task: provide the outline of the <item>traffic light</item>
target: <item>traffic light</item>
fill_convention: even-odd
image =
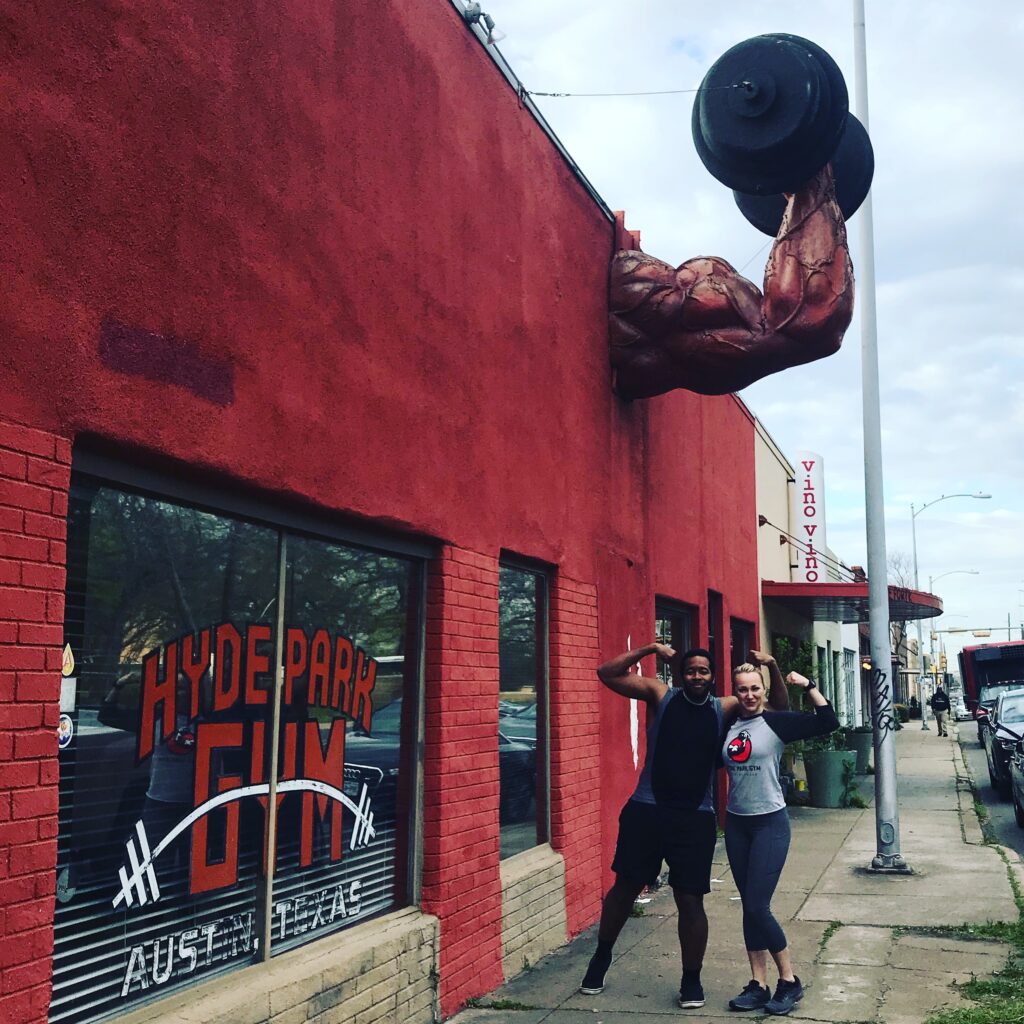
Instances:
[[[947,661],[945,653],[940,653],[939,658],[939,668],[940,672],[945,673],[947,669]]]

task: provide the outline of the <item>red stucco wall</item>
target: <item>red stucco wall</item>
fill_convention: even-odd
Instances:
[[[0,44],[0,192],[9,199],[0,210],[0,395],[6,422],[169,466],[443,541],[493,566],[502,549],[551,563],[567,588],[553,595],[553,622],[578,628],[552,641],[553,766],[553,843],[566,854],[570,930],[592,922],[608,872],[617,811],[634,783],[628,702],[600,692],[585,664],[650,640],[655,593],[698,605],[705,636],[707,589],[724,594],[724,613],[757,622],[752,426],[736,400],[677,394],[627,406],[610,393],[605,325],[607,264],[614,230],[457,16],[445,2],[218,5],[137,3],[21,8],[4,14]],[[500,967],[493,882],[478,894],[482,966],[456,954],[440,981],[445,1012],[489,987]],[[444,916],[446,874],[457,867],[445,853],[441,823],[424,899]],[[456,742],[428,713],[428,755]],[[429,687],[455,686],[441,659]],[[590,789],[602,804],[576,807]]]

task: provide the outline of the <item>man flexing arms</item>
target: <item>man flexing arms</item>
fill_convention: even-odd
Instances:
[[[696,1008],[705,1004],[700,974],[707,943],[708,925],[702,897],[709,892],[717,826],[712,799],[714,775],[723,727],[739,710],[735,696],[719,698],[713,694],[714,675],[709,652],[696,647],[680,656],[665,644],[653,643],[605,662],[596,670],[602,683],[619,695],[644,701],[648,709],[647,748],[645,763],[636,789],[620,814],[618,839],[612,868],[617,876],[603,903],[597,948],[580,989],[585,994],[600,994],[612,956],[612,948],[642,889],[656,880],[664,859],[670,867],[669,881],[678,911],[678,928],[683,970],[678,1003],[681,1008]],[[754,650],[751,655],[758,665],[767,665],[771,674],[770,705],[778,711],[788,707],[788,693],[773,658]],[[629,669],[653,653],[669,663],[678,687],[668,687],[662,680],[633,674]]]

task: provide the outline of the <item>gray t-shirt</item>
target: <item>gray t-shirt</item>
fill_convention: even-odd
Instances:
[[[733,814],[747,816],[771,813],[786,807],[779,772],[781,756],[786,744],[794,740],[829,734],[838,727],[838,720],[832,705],[825,705],[814,713],[767,711],[752,718],[737,718],[726,732],[722,750],[722,759],[728,774],[729,784],[727,811]]]

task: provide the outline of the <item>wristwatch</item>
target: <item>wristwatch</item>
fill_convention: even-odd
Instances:
[[[805,686],[805,691],[809,693],[812,690],[817,688],[815,681],[813,679],[809,679],[806,688]]]

